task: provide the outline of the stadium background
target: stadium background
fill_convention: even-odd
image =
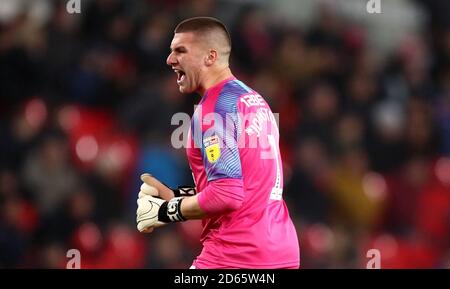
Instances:
[[[172,186],[192,183],[184,150],[171,147],[170,138],[176,126],[171,125],[171,116],[178,111],[191,114],[198,97],[179,95],[173,73],[165,63],[174,26],[184,18],[202,15],[216,16],[228,24],[233,40],[232,69],[237,76],[261,93],[280,116],[281,144],[285,176],[284,195],[298,230],[303,268],[365,268],[370,247],[380,250],[382,268],[450,268],[450,34],[448,1],[381,1],[382,14],[367,14],[365,0],[320,1],[306,0],[237,1],[183,0],[157,1],[81,0],[81,14],[71,14],[66,11],[66,1],[26,0],[0,0],[0,268],[65,268],[67,249],[80,249],[82,268],[187,268],[199,250],[199,222],[193,221],[161,228],[150,235],[140,235],[135,228],[135,203],[141,172],[150,172]]]

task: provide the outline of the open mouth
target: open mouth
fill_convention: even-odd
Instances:
[[[177,83],[179,84],[184,81],[184,80],[186,76],[185,77],[185,72],[181,70],[176,69],[174,70],[177,75]]]

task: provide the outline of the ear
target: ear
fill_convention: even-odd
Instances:
[[[214,64],[217,60],[218,58],[218,54],[216,50],[211,50],[213,49],[209,50],[207,57],[205,59],[205,64],[206,66],[210,66]]]

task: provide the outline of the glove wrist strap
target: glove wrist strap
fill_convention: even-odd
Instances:
[[[169,201],[164,202],[161,206],[158,213],[158,220],[166,223],[175,222],[179,222],[184,221],[186,220],[182,214],[181,211],[181,203],[183,199],[183,197],[175,197]]]
[[[172,189],[174,193],[175,197],[188,196],[193,196],[197,194],[195,187],[185,186],[178,186],[178,188],[174,189]]]

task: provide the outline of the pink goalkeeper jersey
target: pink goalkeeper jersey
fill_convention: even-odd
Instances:
[[[194,113],[188,137],[187,155],[197,189],[200,207],[211,217],[203,220],[203,228],[201,239],[203,250],[193,263],[196,268],[298,268],[300,263],[298,238],[282,195],[283,182],[282,165],[279,149],[279,134],[277,125],[269,106],[259,94],[235,78],[231,77],[208,89]]]

